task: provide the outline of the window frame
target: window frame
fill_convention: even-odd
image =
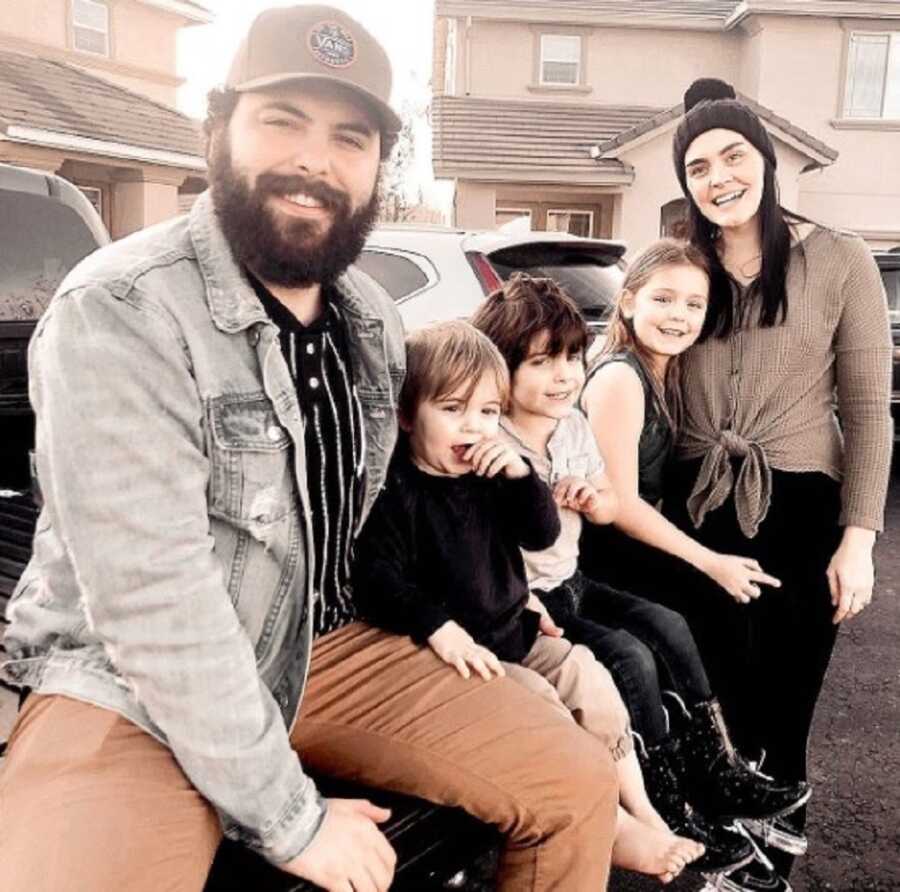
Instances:
[[[529,231],[533,231],[532,228],[534,221],[534,215],[531,208],[524,207],[504,206],[495,206],[494,222],[495,228],[506,224],[498,224],[497,219],[497,215],[502,213],[509,214],[514,214],[518,217],[527,217],[529,221]],[[507,222],[513,222],[511,220]]]
[[[555,26],[543,24],[534,24],[530,26],[533,40],[532,55],[532,74],[531,81],[527,86],[527,91],[535,93],[563,93],[588,94],[592,92],[592,87],[587,83],[589,48],[594,29],[586,26]],[[573,83],[556,83],[543,81],[543,37],[555,37],[578,38],[580,42],[580,52],[577,71],[577,81]]]
[[[851,123],[900,123],[900,110],[889,116],[885,114],[885,104],[887,97],[892,54],[900,55],[900,29],[894,27],[848,27],[845,45],[841,100],[839,110],[839,121]],[[852,114],[851,103],[852,90],[855,75],[854,60],[855,39],[860,37],[875,37],[887,39],[887,52],[881,87],[880,112],[877,116],[856,114]]]
[[[551,230],[549,227],[550,216],[554,214],[562,214],[587,216],[589,221],[588,231],[588,235],[584,236],[575,236],[581,238],[594,238],[594,231],[595,213],[593,209],[577,208],[560,208],[548,207],[545,216],[545,232],[565,232],[569,234],[576,235],[568,230]]]
[[[538,38],[538,84],[543,87],[554,87],[567,88],[576,87],[583,84],[584,50],[584,38],[582,34],[564,33],[558,33],[554,31],[543,31]],[[575,76],[574,81],[547,81],[544,77],[544,67],[546,62],[555,62],[569,65],[574,63],[568,59],[549,59],[545,58],[544,42],[546,38],[559,38],[578,41],[578,47]]]
[[[378,254],[405,261],[420,271],[426,280],[421,286],[401,296],[397,297],[384,285],[365,269],[364,264],[357,263],[358,267],[377,282],[388,294],[394,304],[398,306],[436,286],[441,278],[435,265],[429,257],[414,250],[384,246],[372,243],[364,245],[360,256]]]
[[[77,52],[100,58],[112,58],[111,23],[111,10],[109,4],[103,0],[70,0],[69,8],[70,16],[70,29],[72,48]],[[79,3],[86,4],[103,9],[105,17],[105,30],[101,30],[95,27],[77,22],[77,7]],[[78,45],[77,34],[79,30],[92,32],[104,36],[104,52],[98,52]]]

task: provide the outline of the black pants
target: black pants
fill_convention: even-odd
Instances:
[[[619,586],[627,579],[632,590],[683,612],[695,636],[715,695],[719,697],[729,728],[740,751],[749,756],[766,751],[765,772],[781,779],[807,779],[807,746],[811,723],[836,638],[837,627],[832,624],[833,610],[825,570],[840,540],[840,485],[822,473],[774,472],[771,505],[756,537],[749,539],[740,532],[732,499],[708,515],[700,530],[694,529],[685,506],[701,463],[696,462],[677,462],[667,476],[664,514],[688,534],[716,551],[757,558],[764,570],[782,580],[781,589],[764,588],[761,597],[748,605],[739,605],[719,587],[680,560],[629,539],[616,530],[593,532],[581,543],[587,569],[595,573],[606,567],[603,580]],[[791,859],[778,852],[773,859],[783,872],[789,870]],[[793,823],[802,828],[806,814],[798,812]]]
[[[588,647],[610,672],[629,711],[633,727],[648,745],[655,745],[664,739],[668,731],[661,690],[672,689],[690,705],[711,698],[710,686],[696,645],[687,622],[680,614],[645,598],[598,583],[579,572],[556,589],[540,595],[556,623],[563,627],[567,638]]]

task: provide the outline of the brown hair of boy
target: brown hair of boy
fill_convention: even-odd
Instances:
[[[544,350],[551,356],[584,352],[590,339],[588,329],[576,304],[553,279],[533,277],[523,273],[516,273],[499,289],[490,294],[472,318],[472,324],[486,334],[503,355],[512,375],[525,359],[535,336],[546,333],[548,340]]]
[[[407,373],[399,398],[399,418],[402,427],[410,427],[422,402],[443,398],[464,387],[462,398],[468,400],[484,375],[492,375],[496,382],[501,404],[505,407],[509,394],[509,375],[505,361],[493,343],[472,325],[463,321],[449,321],[431,325],[413,332],[406,337]]]
[[[680,383],[680,356],[673,356],[666,367],[665,380],[660,381],[653,369],[653,364],[646,348],[637,340],[632,321],[628,316],[627,303],[659,270],[673,266],[693,266],[699,268],[709,277],[709,268],[706,256],[696,247],[688,242],[671,238],[663,238],[651,244],[630,263],[620,290],[615,299],[603,348],[595,363],[610,354],[625,352],[633,353],[641,363],[654,387],[658,405],[674,430],[678,428],[682,415],[682,403]]]

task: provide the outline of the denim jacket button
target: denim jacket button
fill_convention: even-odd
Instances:
[[[282,434],[282,428],[276,425],[271,425],[267,430],[267,435],[270,441],[275,442],[280,441]]]
[[[256,347],[258,345],[260,338],[260,334],[257,328],[253,328],[248,331],[247,337],[249,342],[252,347]]]

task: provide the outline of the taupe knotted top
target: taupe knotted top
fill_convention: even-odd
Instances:
[[[704,458],[687,507],[696,528],[733,493],[740,530],[748,537],[754,537],[770,506],[773,469],[788,471],[820,471],[843,482],[841,524],[881,530],[890,469],[892,434],[890,410],[892,348],[886,300],[879,272],[867,245],[857,236],[817,226],[792,249],[787,282],[788,314],[785,323],[764,329],[758,325],[758,304],[751,306],[742,325],[727,339],[712,338],[687,350],[683,358],[684,419],[677,452],[681,459]],[[748,300],[747,290],[736,290],[734,300]],[[840,425],[834,413],[835,394]]]

